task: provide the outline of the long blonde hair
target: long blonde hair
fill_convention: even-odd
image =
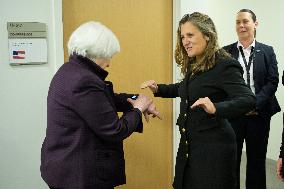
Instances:
[[[217,32],[214,24],[210,17],[204,14],[197,12],[193,13],[184,15],[180,21],[179,26],[177,32],[177,40],[175,52],[175,59],[177,64],[181,67],[181,71],[184,76],[190,71],[191,75],[192,76],[198,73],[206,71],[210,69],[215,66],[216,62],[216,54],[227,57],[231,56],[223,50],[219,48]],[[181,25],[185,24],[186,22],[190,22],[199,29],[201,33],[209,38],[208,42],[203,55],[198,62],[195,57],[188,57],[187,53],[182,43],[181,36]]]

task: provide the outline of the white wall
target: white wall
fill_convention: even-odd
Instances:
[[[284,27],[283,23],[284,13],[282,9],[284,6],[284,2],[279,0],[265,1],[253,0],[249,1],[243,0],[236,1],[230,0],[179,0],[173,1],[178,8],[174,9],[179,11],[174,19],[174,22],[178,22],[183,15],[187,13],[191,13],[197,11],[208,14],[213,20],[216,26],[218,33],[221,48],[223,46],[237,41],[237,36],[235,30],[235,17],[238,10],[245,8],[252,9],[255,13],[259,22],[259,25],[257,29],[257,41],[273,46],[277,57],[279,71],[281,79],[284,67],[283,63],[284,61],[284,39],[282,35],[284,32]],[[274,160],[278,159],[279,149],[281,142],[281,135],[283,126],[282,119],[282,113],[278,113],[272,117],[271,127],[268,148],[267,157]],[[281,108],[284,109],[284,88],[281,83],[281,80],[280,81],[276,95],[279,101]],[[178,104],[176,104],[176,108],[178,108]],[[179,73],[176,73],[178,78]],[[177,113],[179,110],[176,110]]]
[[[0,189],[46,189],[47,187],[41,178],[39,169],[40,163],[40,151],[46,128],[46,99],[49,83],[55,71],[63,62],[62,35],[62,26],[61,19],[62,15],[61,0],[0,0],[0,59],[0,155]],[[7,22],[42,22],[47,24],[48,34],[48,64],[35,66],[21,66],[13,67],[9,65]]]

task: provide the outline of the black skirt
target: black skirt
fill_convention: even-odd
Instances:
[[[182,189],[234,189],[236,185],[236,164],[237,160],[236,142],[235,135],[233,129],[229,126],[220,128],[219,127],[212,129],[205,130],[201,132],[191,133],[191,137],[189,139],[189,155],[186,166],[184,168],[183,172],[182,185]]]

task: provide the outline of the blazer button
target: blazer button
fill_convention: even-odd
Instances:
[[[186,157],[187,159],[189,156],[187,152]]]
[[[184,133],[185,132],[185,128],[182,128],[182,132]]]

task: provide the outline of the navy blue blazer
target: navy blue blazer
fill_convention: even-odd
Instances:
[[[58,188],[69,189],[111,188],[126,182],[125,173],[125,164],[123,148],[123,140],[136,130],[142,132],[142,117],[141,112],[137,109],[133,109],[132,105],[125,100],[133,95],[123,94],[114,94],[111,82],[106,82],[105,79],[108,73],[89,59],[79,56],[74,55],[70,57],[69,62],[64,64],[56,73],[51,82],[47,99],[47,125],[46,136],[41,150],[41,173],[42,177],[48,185]],[[118,116],[117,111],[123,111],[124,113],[120,119]]]
[[[253,77],[255,89],[256,101],[256,110],[262,115],[272,116],[276,113],[281,111],[281,109],[275,95],[278,86],[279,80],[279,76],[277,63],[276,56],[274,52],[273,47],[260,43],[256,41],[255,46],[255,53],[253,67]],[[224,47],[225,50],[229,53],[238,61],[239,51],[237,47],[237,42]]]

